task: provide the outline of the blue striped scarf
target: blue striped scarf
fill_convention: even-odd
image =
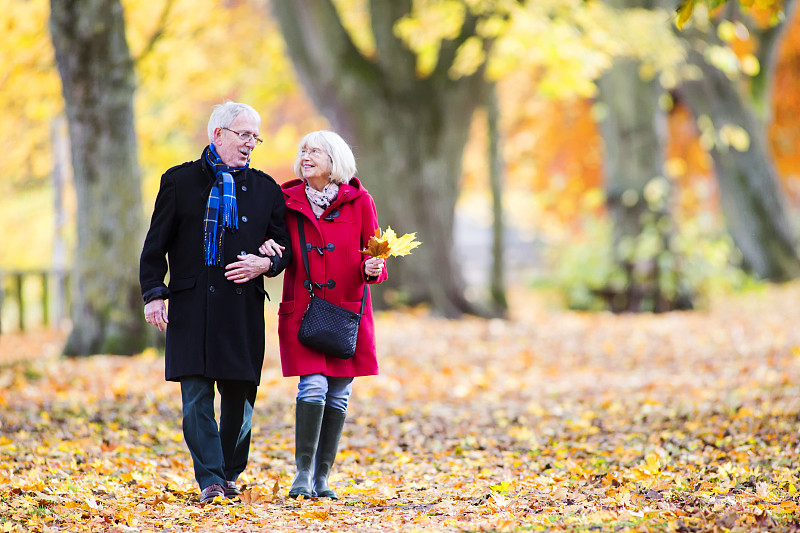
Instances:
[[[229,167],[222,162],[213,144],[210,144],[206,152],[206,159],[214,172],[216,179],[208,198],[204,223],[204,259],[205,265],[221,265],[222,261],[223,242],[225,230],[238,230],[238,216],[234,181],[231,173],[245,168],[249,165],[239,168]],[[222,229],[218,229],[221,223]]]

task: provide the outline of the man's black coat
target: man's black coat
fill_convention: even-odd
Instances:
[[[234,173],[239,230],[225,232],[222,266],[205,266],[203,246],[205,209],[210,190],[215,178],[204,155],[198,160],[172,168],[163,175],[140,260],[140,281],[143,298],[147,302],[155,298],[169,298],[165,364],[166,380],[178,380],[184,376],[202,376],[213,379],[245,380],[259,384],[265,348],[264,299],[266,295],[262,277],[240,285],[226,279],[224,266],[237,260],[237,254],[258,254],[258,248],[268,237],[285,247],[282,258],[271,267],[267,275],[274,276],[281,272],[290,261],[290,248],[285,223],[285,200],[279,186],[268,174],[250,168]],[[169,286],[163,283],[169,270]]]

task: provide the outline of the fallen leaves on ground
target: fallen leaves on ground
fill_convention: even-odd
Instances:
[[[163,381],[163,359],[152,350],[135,357],[58,358],[52,344],[28,333],[30,353],[19,350],[25,338],[0,335],[0,531],[169,531],[650,531],[791,531],[800,528],[798,429],[800,418],[800,285],[793,284],[718,301],[710,311],[648,315],[583,314],[550,309],[533,294],[515,290],[511,318],[507,321],[470,318],[454,321],[432,317],[422,310],[377,315],[381,376],[356,379],[348,418],[331,481],[341,500],[291,499],[286,496],[293,472],[293,409],[296,379],[282,378],[277,360],[274,316],[270,315],[268,353],[255,410],[251,459],[238,500],[200,504],[188,453],[181,437],[179,386]]]

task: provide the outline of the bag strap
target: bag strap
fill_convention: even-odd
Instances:
[[[304,231],[304,226],[301,214],[298,212],[296,212],[297,221],[299,238],[301,246],[301,252],[304,266],[307,276],[307,280],[309,284],[309,291],[313,292],[313,288],[311,281],[308,258],[306,242]]]
[[[305,237],[303,219],[302,215],[298,212],[295,212],[296,216],[302,257],[304,266],[307,276],[308,289],[312,298],[314,297],[313,288],[313,283],[311,279],[309,266],[307,244]],[[363,315],[365,307],[367,294],[367,284],[365,283],[359,315]]]

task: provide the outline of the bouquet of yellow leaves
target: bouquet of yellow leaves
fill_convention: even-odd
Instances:
[[[422,244],[415,239],[416,233],[405,234],[398,238],[392,227],[387,227],[386,231],[382,233],[380,228],[375,230],[375,235],[371,237],[366,248],[360,251],[362,254],[377,258],[387,258],[390,256],[402,256],[409,255],[413,249]]]

